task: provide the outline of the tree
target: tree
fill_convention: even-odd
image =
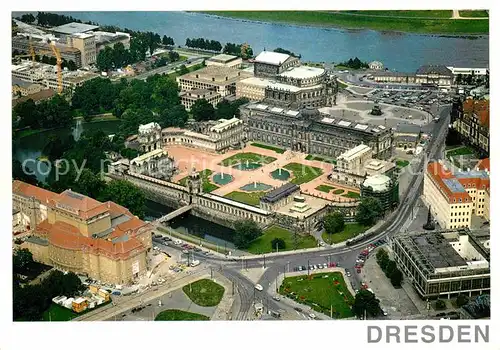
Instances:
[[[175,51],[171,50],[173,51],[169,51],[168,55],[170,62],[175,62],[179,60],[180,59],[180,55]]]
[[[387,267],[388,262],[390,261],[387,251],[384,249],[379,249],[376,254],[376,258],[377,262],[383,271],[385,271]]]
[[[356,221],[361,224],[365,226],[371,226],[381,217],[383,213],[383,209],[379,200],[375,198],[371,197],[366,198],[362,199],[358,206],[356,216]]]
[[[286,241],[285,243],[284,239],[280,238],[276,237],[278,238],[274,238],[271,242],[271,249],[274,250],[281,250],[285,249],[286,245]]]
[[[435,306],[437,310],[442,310],[446,308],[446,303],[441,299],[437,299],[436,302]]]
[[[457,297],[456,303],[458,307],[461,307],[465,305],[469,302],[469,299],[467,295],[463,294],[459,294]]]
[[[401,271],[400,270],[396,268],[391,274],[390,277],[391,284],[395,287],[401,287],[401,283],[403,279],[403,275]]]
[[[167,108],[160,111],[159,118],[159,123],[162,128],[168,127],[184,127],[189,117],[188,113],[182,105],[178,104],[172,107],[167,109]]]
[[[262,235],[262,231],[255,221],[251,220],[241,220],[236,222],[235,221],[234,229],[235,227],[234,239],[234,243],[237,248],[242,249],[248,248],[249,244],[258,237]]]
[[[193,116],[196,121],[204,121],[211,120],[215,119],[215,110],[212,104],[207,101],[206,99],[199,99],[193,104],[191,108],[191,112]]]
[[[33,262],[33,258],[32,254],[28,249],[24,248],[16,251],[13,256],[13,268],[15,272],[22,273],[26,271]]]
[[[72,188],[77,192],[92,198],[97,198],[104,189],[106,184],[102,178],[101,180],[100,174],[94,174],[91,170],[87,169],[83,169],[77,182],[76,180]]]
[[[387,277],[388,277],[389,279],[392,274],[397,268],[396,262],[392,260],[389,260],[386,265],[386,266],[385,270],[384,270]]]
[[[341,232],[344,228],[345,226],[344,217],[341,212],[337,211],[333,212],[326,215],[325,214],[324,221],[324,227],[327,233],[327,234],[331,235],[335,233]]]
[[[359,317],[364,317],[365,313],[370,316],[375,316],[379,315],[381,311],[380,306],[380,302],[373,293],[365,289],[362,289],[356,294],[353,306],[352,305],[352,310],[355,315]]]
[[[106,71],[104,72],[110,71],[113,67],[114,55],[113,48],[112,48],[108,46],[99,52],[99,53],[96,60],[96,64],[100,71]]]
[[[35,17],[33,14],[24,14],[20,17],[20,21],[23,22],[30,24],[34,22],[36,18]]]
[[[107,185],[105,189],[98,198],[101,201],[112,201],[126,208],[135,215],[142,219],[144,217],[145,195],[139,188],[130,182],[125,180],[112,180]]]
[[[169,37],[168,38],[165,34],[162,39],[162,44],[166,46],[170,45],[173,46],[175,45],[173,38]]]
[[[53,161],[61,158],[64,153],[71,148],[72,148],[75,142],[73,137],[71,134],[63,135],[53,134],[48,137],[48,143],[44,148],[42,152],[43,154]]]

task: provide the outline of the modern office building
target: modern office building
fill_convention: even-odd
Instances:
[[[226,54],[218,54],[220,55],[216,55],[209,58],[205,61],[207,67],[208,66],[221,66],[231,68],[241,68],[242,62],[242,58],[240,57],[235,56]]]
[[[66,271],[75,272],[106,283],[123,284],[129,283],[144,275],[147,270],[146,252],[152,247],[151,233],[152,227],[132,214],[125,208],[111,201],[103,203],[75,192],[69,189],[59,194],[45,190],[17,180],[12,183],[13,196],[12,200],[13,208],[20,211],[23,220],[27,220],[31,235],[21,247],[31,250],[34,260]]]
[[[450,298],[459,294],[465,294],[469,296],[490,292],[490,258],[489,254],[482,244],[472,235],[468,229],[459,229],[433,232],[402,233],[397,235],[392,239],[392,247],[397,265],[403,271],[418,293],[424,299],[442,297]]]
[[[208,102],[214,107],[218,106],[217,105],[222,99],[221,95],[212,90],[204,89],[194,89],[196,90],[182,91],[179,94],[181,100],[181,104],[185,107],[186,111],[189,111],[196,101],[204,99]]]
[[[486,192],[490,186],[489,171],[476,169],[468,171],[461,171],[453,173],[443,162],[433,162],[428,164],[424,178],[424,186],[422,199],[427,206],[430,206],[434,218],[443,229],[471,228],[471,215],[484,216],[486,207],[489,211],[489,203],[485,203],[488,198]]]

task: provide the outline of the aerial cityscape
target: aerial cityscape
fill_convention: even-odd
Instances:
[[[473,320],[490,318],[490,187],[489,10],[382,10],[374,11],[68,12],[12,12],[12,203],[13,321],[80,321],[425,320]]]

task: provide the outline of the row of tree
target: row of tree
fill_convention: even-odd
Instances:
[[[56,57],[43,55],[44,56],[36,55],[35,56],[35,61],[40,62],[47,64],[56,65],[57,61]],[[63,59],[62,62],[61,66],[64,70],[64,68],[68,68],[68,70],[73,71],[77,70],[77,68],[76,64],[73,60],[69,60]],[[15,50],[11,53],[13,58],[19,55],[23,55],[24,54],[18,51],[19,50]]]
[[[220,42],[218,41],[201,38],[187,38],[186,41],[185,46],[192,48],[195,48],[207,50],[219,52],[222,50],[222,46]]]
[[[390,279],[391,283],[394,287],[401,287],[401,283],[403,279],[403,275],[401,271],[397,267],[396,262],[390,259],[388,254],[385,249],[380,249],[377,251],[376,258],[377,262],[386,276]]]
[[[301,55],[299,54],[295,54],[295,53],[285,49],[279,47],[275,49],[272,51],[279,53],[288,54],[288,55],[296,57],[300,59],[301,57]]]
[[[42,101],[36,104],[32,99],[17,104],[13,109],[14,119],[18,119],[17,126],[21,128],[25,127],[29,127],[33,129],[37,129],[44,128],[44,129],[68,126],[73,123],[73,117],[70,104],[68,102],[62,95],[56,95],[51,99]]]
[[[253,51],[249,44],[244,43],[242,44],[229,43],[229,42],[224,46],[223,53],[240,57],[244,59],[247,59],[253,57]]]
[[[77,275],[71,272],[65,274],[60,271],[53,271],[38,284],[32,284],[22,285],[18,273],[20,263],[26,266],[33,265],[32,254],[26,249],[22,249],[15,252],[13,256],[14,273],[13,280],[13,316],[14,320],[34,321],[38,321],[42,320],[44,311],[49,308],[53,298],[60,295],[70,296],[74,296],[78,295],[86,289]]]
[[[353,69],[369,68],[369,67],[368,63],[364,62],[363,62],[357,57],[356,56],[353,60],[351,57],[348,61],[342,62],[336,65],[337,66],[342,66],[347,67]]]
[[[198,121],[217,120],[222,118],[227,119],[240,116],[239,107],[244,104],[249,102],[249,100],[245,98],[241,98],[230,102],[226,100],[220,101],[215,107],[205,99],[200,99],[195,102],[192,106],[190,110],[195,120]]]
[[[36,17],[38,25],[47,27],[51,27],[60,26],[72,22],[83,23],[97,26],[98,24],[91,21],[84,22],[71,16],[68,16],[59,14],[44,12],[38,12]],[[31,23],[35,20],[33,15],[29,16],[30,15],[24,15],[19,19],[24,22],[27,18],[30,21],[26,23]]]

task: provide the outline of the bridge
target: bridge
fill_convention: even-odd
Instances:
[[[169,221],[191,210],[194,206],[195,205],[191,204],[182,207],[158,219],[155,221],[159,223]]]

